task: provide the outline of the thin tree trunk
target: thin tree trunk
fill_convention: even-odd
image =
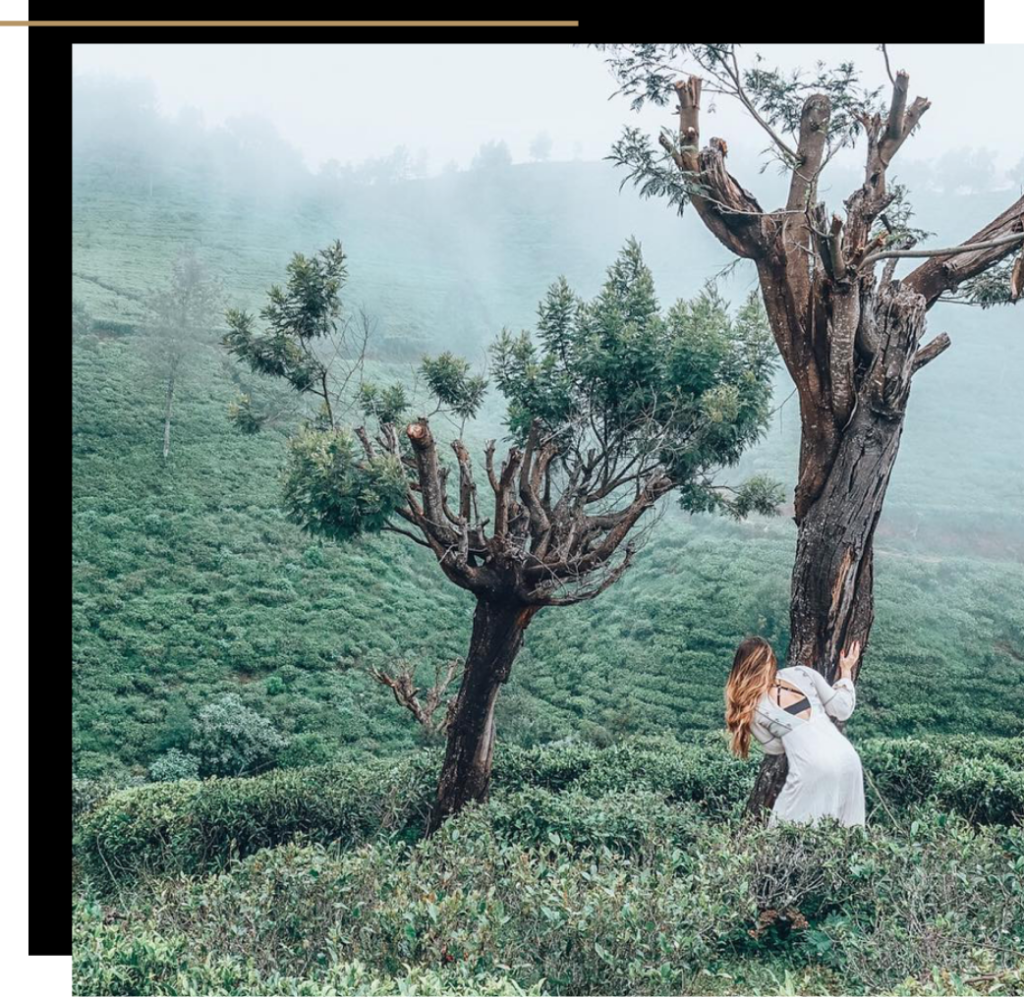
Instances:
[[[873,539],[898,451],[906,410],[916,345],[924,328],[924,309],[904,294],[887,295],[873,308],[880,345],[859,381],[856,405],[848,425],[841,431],[834,457],[810,452],[806,458],[828,468],[823,486],[798,522],[797,548],[791,586],[790,637],[786,666],[804,665],[818,669],[833,682],[840,651],[857,639],[865,649],[874,619],[873,586]],[[772,807],[788,775],[785,754],[765,757],[747,805],[748,813],[759,814]]]
[[[163,451],[162,455],[165,462],[169,454],[172,408],[175,384],[175,378],[173,374],[168,378],[164,432]]]
[[[427,835],[432,834],[447,817],[460,811],[468,802],[485,800],[489,789],[495,737],[494,712],[500,686],[508,679],[512,665],[522,645],[525,630],[537,608],[516,602],[506,603],[480,599],[475,612],[470,646],[460,689],[452,707],[452,713],[447,728],[447,749],[439,781],[437,798],[427,823]]]

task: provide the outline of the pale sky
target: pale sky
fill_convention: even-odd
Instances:
[[[633,115],[625,98],[607,99],[615,87],[598,51],[563,44],[361,45],[102,45],[74,44],[74,72],[150,78],[156,87],[161,110],[172,114],[189,105],[200,109],[208,126],[238,114],[259,114],[271,120],[285,139],[298,148],[313,171],[331,157],[346,163],[389,153],[396,145],[428,150],[432,173],[452,158],[465,168],[482,141],[506,140],[516,161],[527,160],[530,141],[545,130],[554,142],[553,159],[602,159],[625,123],[643,124],[653,133],[673,116],[665,109],[651,108]],[[995,150],[997,171],[1010,167],[1024,156],[1024,130],[1009,112],[1024,80],[1024,44],[980,46],[890,45],[893,70],[904,68],[911,74],[911,97],[922,93],[934,102],[920,130],[900,155],[925,160],[967,145]],[[887,83],[882,55],[873,45],[748,45],[740,53],[747,66],[758,51],[771,66],[810,68],[819,59],[831,64],[850,59],[861,69],[866,83]],[[702,134],[724,136],[736,151],[765,144],[733,102],[721,102],[716,114],[707,118]]]

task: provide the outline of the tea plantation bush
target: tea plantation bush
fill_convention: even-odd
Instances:
[[[122,878],[140,870],[202,872],[224,867],[231,859],[305,835],[313,841],[349,846],[376,839],[418,840],[433,795],[441,755],[425,748],[397,761],[356,765],[339,763],[273,772],[246,779],[181,780],[120,790],[103,797],[77,820],[76,849],[81,865],[101,882]],[[571,848],[606,846],[626,855],[658,837],[682,845],[690,839],[693,822],[700,815],[717,820],[740,817],[756,771],[757,757],[744,762],[730,756],[718,734],[681,742],[669,737],[636,737],[606,749],[576,745],[528,749],[509,748],[497,755],[490,813],[496,835],[523,844],[543,844],[552,834]],[[979,746],[939,740],[874,739],[862,745],[871,821],[910,826],[913,808],[923,804],[938,806],[978,824],[1014,824],[1024,813],[1024,774],[998,757],[1014,758],[1020,746],[993,741],[993,758],[959,755]]]
[[[651,829],[643,851],[626,853],[604,846],[580,848],[553,836],[533,847],[511,841],[500,834],[500,803],[472,807],[426,842],[374,841],[351,850],[300,841],[260,851],[214,876],[138,880],[116,909],[82,903],[76,927],[76,993],[326,993],[350,963],[365,966],[368,978],[433,973],[428,984],[452,993],[518,992],[512,986],[553,994],[711,993],[706,976],[745,958],[799,973],[811,967],[832,993],[887,992],[909,980],[927,980],[935,967],[965,972],[981,951],[1000,972],[1012,968],[1012,955],[1024,946],[1024,834],[1019,827],[974,827],[964,819],[922,809],[911,830],[844,828],[828,822],[813,828],[761,828],[733,820],[695,819],[684,845]],[[153,990],[86,989],[100,980],[138,986],[140,965]]]
[[[265,847],[285,842],[301,833],[317,841],[338,841],[349,846],[376,836],[418,836],[434,790],[435,760],[416,755],[400,763],[381,762],[361,767],[339,764],[281,771],[247,779],[180,780],[124,790],[111,794],[82,820],[76,839],[83,866],[94,875],[116,879],[141,870],[160,872],[209,870]]]

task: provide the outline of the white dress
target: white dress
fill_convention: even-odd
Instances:
[[[830,687],[819,671],[803,666],[779,669],[777,675],[802,691],[811,703],[811,715],[807,719],[788,713],[766,694],[755,709],[751,730],[768,754],[786,754],[788,761],[787,779],[773,807],[769,825],[780,821],[811,822],[823,816],[835,817],[845,825],[865,824],[865,803],[862,766],[856,750],[828,717],[845,720],[852,714],[856,701],[855,687],[849,679],[841,678]]]

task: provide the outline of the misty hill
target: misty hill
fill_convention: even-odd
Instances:
[[[126,117],[122,144],[77,125],[73,195],[73,293],[97,323],[74,343],[74,653],[76,763],[84,775],[146,764],[181,740],[195,710],[218,692],[233,690],[293,737],[284,764],[326,761],[341,753],[385,755],[415,741],[418,733],[361,666],[402,657],[431,666],[465,652],[471,607],[461,592],[437,584],[431,557],[391,536],[335,548],[308,540],[280,512],[278,475],[287,423],[258,438],[241,437],[225,417],[238,373],[211,340],[181,390],[171,460],[160,463],[162,393],[146,366],[147,297],[166,282],[177,250],[190,245],[226,286],[230,303],[255,308],[294,250],[309,252],[341,237],[351,262],[346,302],[365,304],[381,323],[370,372],[410,382],[419,353],[451,347],[483,363],[486,346],[502,326],[532,328],[536,302],[561,272],[582,294],[591,295],[628,234],[640,238],[663,301],[694,293],[729,260],[701,227],[623,189],[608,163],[536,164],[360,185],[308,174],[263,132],[179,142],[188,122],[176,125],[174,155],[161,155],[164,123]],[[1024,592],[1021,579],[1024,471],[1012,402],[1024,365],[1019,315],[936,308],[931,331],[950,331],[955,346],[916,381],[907,429],[877,543],[878,619],[853,732],[889,735],[930,731],[1019,733]],[[591,604],[538,616],[500,706],[502,737],[526,745],[575,734],[603,744],[625,734],[719,726],[722,683],[737,639],[755,629],[784,646],[794,529],[787,516],[735,525],[668,509],[653,546],[614,592]],[[773,428],[735,473],[762,471],[793,484],[799,413],[781,372]],[[1005,200],[1005,193],[920,198],[917,222],[947,238],[963,237]],[[502,431],[500,399],[492,396],[473,446]],[[737,299],[753,275],[738,268],[721,286]]]

